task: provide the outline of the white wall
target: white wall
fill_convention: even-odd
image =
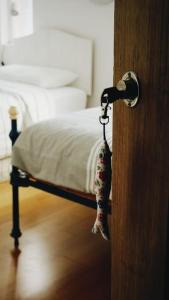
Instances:
[[[94,40],[94,61],[93,84],[93,92],[92,96],[89,100],[88,106],[94,106],[99,104],[101,94],[103,89],[112,85],[113,75],[113,12],[114,14],[113,3],[105,5],[97,5],[88,0],[34,0],[34,20],[35,30],[46,27],[53,27],[65,30]]]
[[[13,39],[32,34],[33,32],[33,0],[0,0],[0,58],[2,56],[3,48],[1,44],[3,44],[10,43]]]
[[[2,41],[4,43],[8,42],[11,38],[11,27],[10,20],[11,22],[10,15],[10,2],[6,0],[0,0],[0,41]]]
[[[18,13],[17,17],[16,15],[12,16],[12,21],[11,19],[12,25],[11,23],[12,29],[12,36],[13,38],[17,38],[28,35],[33,33],[33,11],[32,7],[33,5],[33,1],[31,0],[12,0],[13,5],[13,9],[17,11]]]

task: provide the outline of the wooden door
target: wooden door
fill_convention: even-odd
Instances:
[[[169,249],[167,248],[168,224],[169,180],[169,0],[115,0],[115,70],[114,83],[116,83],[126,71],[134,71],[138,76],[140,82],[141,92],[139,104],[134,108],[129,108],[121,101],[114,103],[113,152],[113,190],[112,225],[112,300],[157,300],[169,299],[167,288],[169,283],[168,268],[168,261]]]

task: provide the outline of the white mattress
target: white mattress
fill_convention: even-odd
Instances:
[[[31,85],[19,83],[0,80],[0,158],[1,160],[11,155],[11,143],[9,137],[10,126],[11,128],[8,112],[10,106],[13,105],[17,107],[19,113],[18,120],[19,129],[23,129],[37,122],[51,118],[55,117],[58,113],[69,112],[79,110],[85,108],[86,104],[86,94],[81,90],[77,88],[73,87],[63,87],[56,89],[46,89]],[[4,176],[6,177],[6,173],[8,169],[2,168],[0,164],[0,173],[4,172]]]
[[[41,122],[32,126],[27,129],[20,135],[13,148],[12,161],[14,165],[22,170],[27,172],[36,178],[50,182],[54,184],[88,193],[95,194],[94,185],[94,180],[96,168],[96,160],[99,146],[102,144],[102,127],[99,122],[100,108],[94,108],[68,114],[61,115],[52,120]],[[112,142],[112,123],[111,120],[107,128],[107,138],[111,149]]]

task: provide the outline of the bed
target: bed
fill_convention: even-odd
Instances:
[[[99,123],[100,107],[82,110],[78,112],[63,114],[52,120],[43,121],[33,125],[28,128],[21,134],[17,131],[16,110],[10,111],[12,122],[12,129],[10,135],[13,144],[12,159],[12,166],[11,181],[13,188],[13,214],[14,226],[11,234],[15,241],[15,245],[18,246],[18,239],[21,234],[19,226],[19,213],[18,208],[19,206],[18,191],[19,186],[32,186],[46,191],[55,194],[91,207],[96,208],[95,193],[95,182],[96,165],[98,150],[103,140],[102,131],[102,127]],[[112,121],[110,117],[111,122],[107,126],[107,140],[111,150],[112,142]]]
[[[30,36],[16,40],[12,45],[5,46],[1,59],[6,67],[0,67],[0,141],[0,181],[7,180],[10,166],[11,147],[8,135],[10,128],[10,124],[8,116],[8,110],[11,105],[16,106],[19,113],[18,124],[19,130],[23,130],[33,124],[40,121],[56,117],[59,113],[77,111],[85,108],[87,103],[87,96],[91,94],[92,86],[92,41],[75,35],[58,30],[52,29],[44,29]],[[66,82],[61,80],[57,85],[53,78],[53,70],[57,74],[64,71],[70,72],[67,74]],[[70,77],[72,74],[77,76]],[[50,78],[45,76],[49,74]]]

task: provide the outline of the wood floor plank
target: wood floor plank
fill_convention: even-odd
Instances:
[[[69,300],[110,300],[110,243],[103,240],[100,236],[96,236],[91,233],[91,229],[95,218],[96,211],[94,210],[35,189],[21,189],[20,193],[21,215],[21,220],[23,235],[21,239],[20,252],[13,251],[13,243],[9,235],[11,228],[11,189],[9,183],[0,183],[0,234],[1,238],[0,247],[0,299],[3,300]]]

